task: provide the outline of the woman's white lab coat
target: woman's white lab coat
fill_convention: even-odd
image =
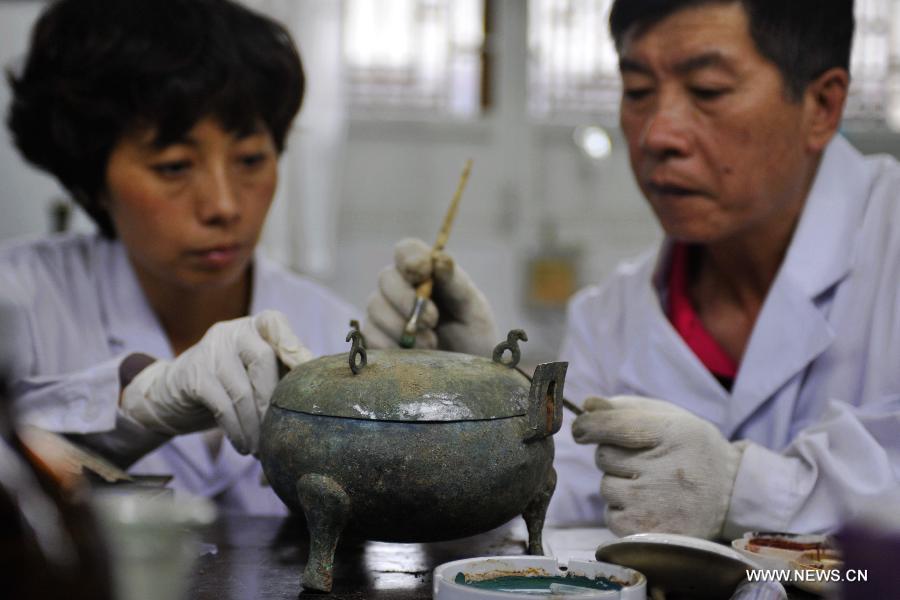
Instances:
[[[714,423],[726,438],[753,440],[740,463],[726,524],[726,536],[750,529],[809,532],[832,529],[867,498],[899,485],[900,479],[900,164],[890,157],[864,157],[839,135],[827,148],[786,256],[759,314],[730,394],[704,367],[671,326],[663,310],[670,244],[634,263],[622,265],[604,285],[584,289],[571,301],[561,358],[570,362],[565,387],[566,397],[579,403],[591,395],[637,394],[669,400]],[[596,522],[602,518],[603,501],[599,495],[600,474],[593,461],[594,446],[578,446],[572,441],[569,418],[557,438],[556,466],[561,478],[550,508],[550,522]]]
[[[0,295],[19,312],[16,340],[2,340],[16,345],[15,362],[6,369],[12,375],[10,391],[19,421],[61,433],[93,433],[109,431],[117,426],[118,366],[124,356],[139,351],[161,359],[172,358],[172,351],[158,321],[145,298],[121,244],[94,236],[68,235],[10,244],[0,249]],[[178,436],[132,466],[131,473],[174,474],[172,488],[215,498],[223,510],[261,514],[281,514],[287,511],[271,490],[261,483],[261,467],[255,458],[238,454],[226,440],[213,461],[202,433]],[[323,287],[258,256],[254,259],[251,315],[268,308],[285,313],[299,339],[316,355],[347,351],[345,340],[350,318],[358,318],[354,308]]]

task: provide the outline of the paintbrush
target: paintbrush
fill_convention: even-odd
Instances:
[[[429,278],[417,286],[415,302],[409,318],[404,328],[400,341],[400,346],[404,348],[413,348],[415,341],[419,319],[427,301],[431,296],[433,285],[433,279]],[[460,199],[467,182],[472,165],[472,160],[468,159],[461,174],[457,188],[446,213],[435,243],[432,249],[432,261],[436,253],[443,250],[448,238],[457,210]]]

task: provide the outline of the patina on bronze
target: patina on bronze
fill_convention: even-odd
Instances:
[[[553,434],[561,428],[562,396],[567,363],[546,363],[538,366],[531,382],[515,368],[518,355],[517,341],[527,339],[521,330],[514,330],[494,354],[494,360],[466,354],[424,350],[367,350],[360,345],[358,331],[347,336],[355,341],[348,360],[347,354],[319,358],[294,368],[278,385],[262,427],[260,459],[270,484],[287,506],[305,514],[310,534],[310,553],[302,580],[304,590],[331,591],[334,550],[342,531],[366,539],[395,542],[427,542],[454,539],[488,531],[522,514],[529,530],[529,553],[542,554],[541,530],[555,483]],[[506,349],[514,359],[502,362]]]

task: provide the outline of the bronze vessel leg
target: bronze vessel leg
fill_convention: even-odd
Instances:
[[[547,510],[557,483],[557,475],[555,470],[551,467],[544,485],[535,495],[526,507],[523,513],[529,535],[528,553],[532,555],[543,555],[542,538],[542,532]]]
[[[310,547],[308,560],[302,576],[302,587],[307,590],[331,592],[333,580],[333,562],[337,542],[350,514],[350,498],[339,484],[329,477],[318,474],[306,474],[299,479],[296,486],[299,501],[305,514],[310,536]]]

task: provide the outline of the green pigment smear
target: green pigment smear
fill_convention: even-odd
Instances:
[[[455,583],[494,591],[507,592],[527,592],[537,595],[550,595],[550,584],[561,584],[593,590],[620,590],[622,586],[604,577],[592,578],[571,575],[561,576],[503,576],[475,581],[467,581],[464,574],[460,571],[455,578]]]

